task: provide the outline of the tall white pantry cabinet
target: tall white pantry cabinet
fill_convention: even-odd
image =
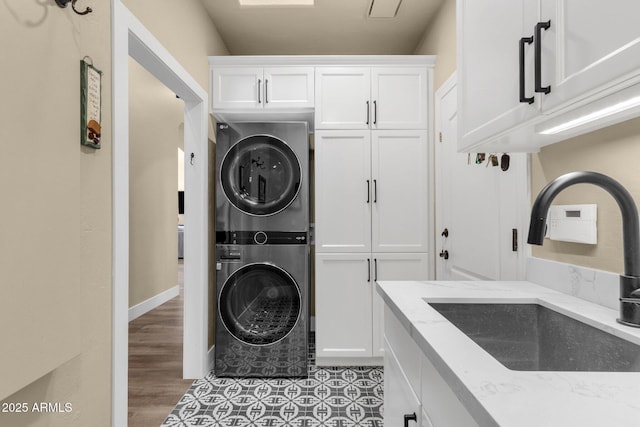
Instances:
[[[429,247],[429,148],[432,96],[432,62],[423,59],[424,63],[392,61],[381,64],[317,67],[315,71],[315,234],[316,254],[315,278],[316,360],[318,365],[381,364],[383,355],[383,304],[375,289],[376,280],[425,280],[430,278]]]

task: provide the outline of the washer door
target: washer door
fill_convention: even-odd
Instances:
[[[255,345],[268,345],[279,341],[287,336],[295,326],[301,313],[301,297],[299,287],[293,278],[284,270],[271,264],[263,263],[247,264],[234,272],[223,285],[218,302],[218,309],[223,323],[227,330],[236,338],[245,343]]]
[[[258,216],[266,216],[275,214],[283,210],[294,201],[299,191],[301,183],[301,166],[294,152],[284,141],[269,135],[254,135],[241,140],[231,147],[225,155],[221,165],[221,185],[226,196],[233,205],[245,213]]]

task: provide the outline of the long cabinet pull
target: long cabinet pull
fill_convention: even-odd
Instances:
[[[374,197],[373,202],[376,203],[377,203],[377,180],[375,179],[373,180],[374,186]]]
[[[371,262],[370,258],[367,258],[367,282],[370,282],[371,280]]]
[[[369,101],[366,101],[366,106],[367,110],[366,115],[366,124],[369,125],[370,117],[370,105]]]
[[[535,92],[540,93],[548,94],[551,90],[550,86],[543,87],[541,82],[542,78],[541,74],[542,70],[542,63],[541,65],[542,57],[542,51],[541,36],[542,30],[546,30],[550,28],[551,24],[549,19],[549,21],[537,23],[535,27]]]
[[[366,181],[367,185],[367,202],[365,203],[370,203],[370,192],[371,194],[370,187],[370,180],[367,179]]]
[[[378,269],[377,258],[374,258],[374,281],[377,281],[378,279]]]
[[[261,101],[261,86],[262,80],[260,79],[258,79],[258,89],[257,93],[258,97],[258,102],[260,105]]]
[[[264,93],[265,104],[269,102],[268,99],[268,79],[265,79],[265,95]]]
[[[374,109],[374,119],[373,123],[374,125],[377,124],[377,101],[375,100],[373,101]]]
[[[533,43],[533,36],[529,37],[524,37],[520,39],[519,48],[519,88],[520,102],[525,103],[532,104],[536,98],[532,97],[526,97],[525,92],[525,45]]]

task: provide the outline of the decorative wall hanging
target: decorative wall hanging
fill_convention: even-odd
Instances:
[[[86,57],[80,61],[81,73],[81,144],[98,149],[100,148],[101,130],[101,82],[102,72],[94,67],[90,58]]]

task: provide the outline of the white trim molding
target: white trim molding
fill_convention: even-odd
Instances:
[[[112,405],[112,427],[126,427],[128,416],[128,384],[129,212],[129,119],[128,101],[129,57],[134,59],[184,101],[184,151],[190,155],[185,157],[185,203],[188,207],[184,219],[185,226],[184,243],[184,312],[183,377],[191,379],[203,377],[207,373],[209,348],[207,340],[208,310],[208,102],[208,94],[181,65],[119,0],[112,0],[112,49],[113,167],[112,171],[113,187],[113,282]]]
[[[179,295],[179,286],[176,285],[146,300],[139,303],[134,306],[129,308],[128,313],[129,322],[130,322],[156,308],[174,298]]]

